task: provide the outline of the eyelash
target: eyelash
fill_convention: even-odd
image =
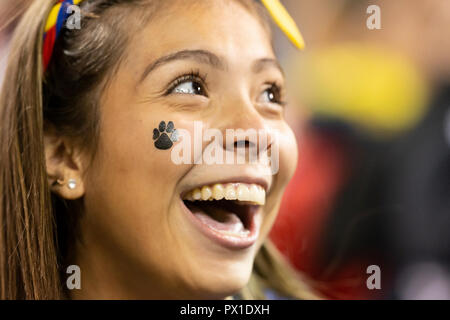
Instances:
[[[170,95],[175,88],[181,84],[190,81],[195,81],[199,83],[203,86],[205,91],[207,91],[208,86],[206,82],[207,74],[201,74],[199,70],[191,70],[189,73],[180,75],[173,81],[171,83],[165,93],[165,95]],[[272,89],[275,91],[275,95],[278,96],[279,101],[272,102],[278,104],[284,108],[288,103],[282,99],[282,86],[276,82],[269,82],[265,84],[268,86],[263,92],[267,90]]]
[[[274,90],[275,98],[277,98],[277,101],[272,102],[272,103],[280,105],[281,107],[285,107],[287,104],[287,102],[282,98],[283,96],[283,89],[281,85],[276,82],[269,82],[264,85],[268,85],[267,86],[262,93],[263,93],[266,91],[271,89]]]
[[[207,87],[208,87],[206,82],[207,76],[207,74],[201,74],[199,70],[193,70],[188,73],[189,74],[184,74],[180,76],[179,76],[173,81],[171,83],[165,93],[165,95],[167,95],[171,94],[174,89],[179,85],[189,81],[194,81],[199,82],[204,88],[206,92]]]

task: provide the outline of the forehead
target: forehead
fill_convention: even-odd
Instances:
[[[141,28],[132,40],[130,45],[136,60],[145,59],[146,63],[150,59],[155,59],[169,53],[187,49],[203,49],[213,52],[231,62],[248,61],[264,57],[274,57],[270,35],[257,15],[251,12],[236,0],[198,0],[196,1],[176,1],[157,12],[153,16],[149,23]]]

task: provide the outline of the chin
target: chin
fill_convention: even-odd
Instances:
[[[223,262],[215,268],[203,268],[198,274],[196,284],[194,284],[193,292],[195,290],[194,296],[198,299],[224,299],[237,293],[247,285],[251,275],[253,267],[253,258],[247,259],[238,262],[228,263]],[[192,295],[191,297],[188,299],[192,299]]]

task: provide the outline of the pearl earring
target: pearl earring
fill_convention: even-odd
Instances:
[[[68,188],[72,190],[76,188],[76,180],[74,179],[69,179],[67,184]]]

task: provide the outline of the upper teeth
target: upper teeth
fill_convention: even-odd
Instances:
[[[253,202],[259,205],[265,205],[265,196],[266,196],[264,188],[259,185],[255,184],[231,183],[226,184],[215,184],[212,186],[203,186],[195,189],[187,193],[183,198],[183,200],[196,201],[219,200],[225,199],[226,200],[235,200]]]

